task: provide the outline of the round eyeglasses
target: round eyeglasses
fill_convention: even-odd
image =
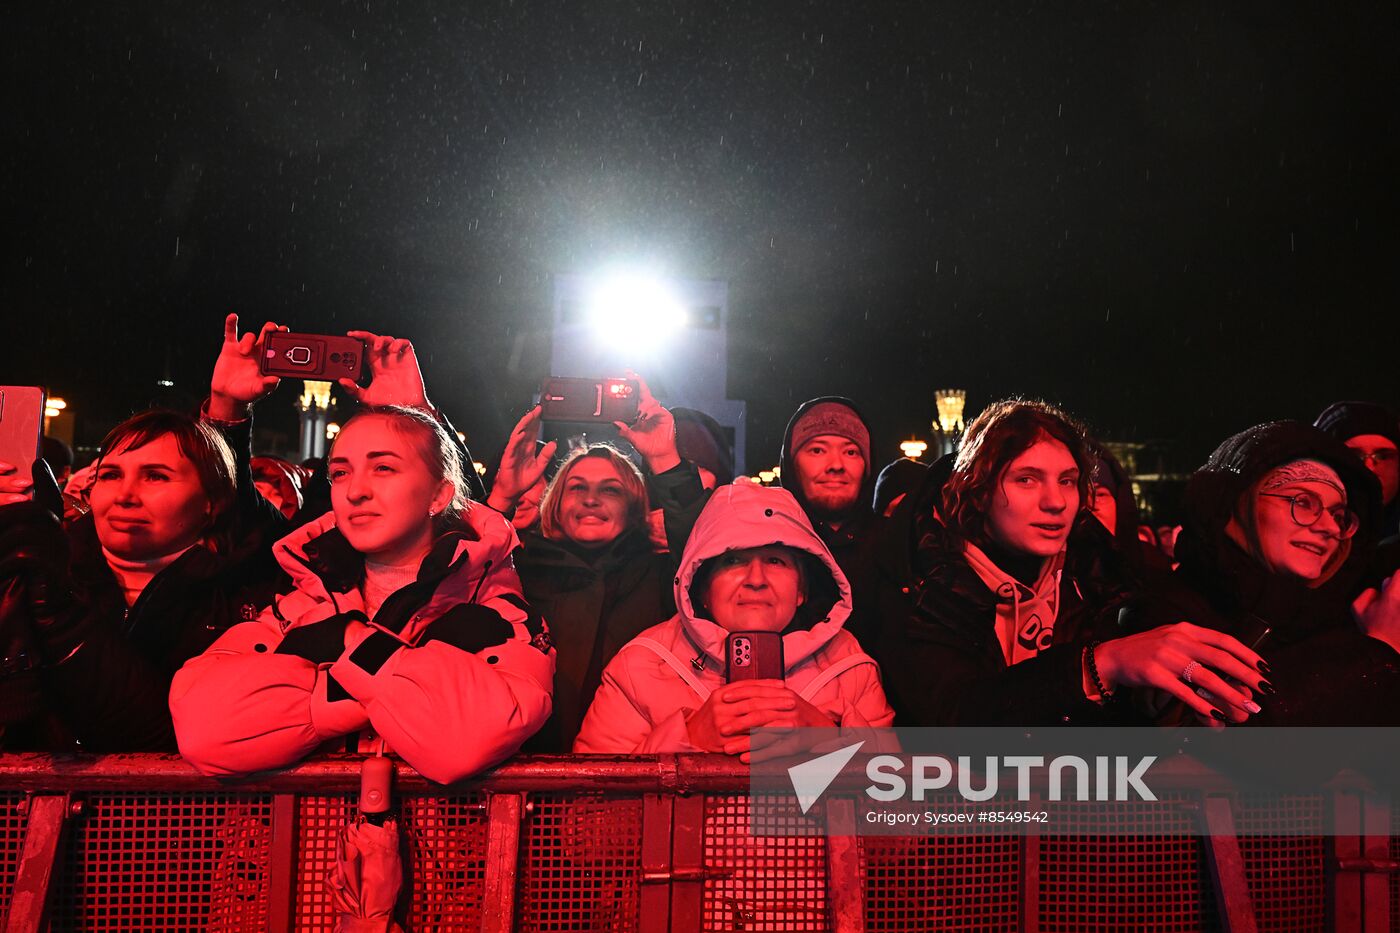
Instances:
[[[1321,517],[1324,511],[1329,513],[1337,527],[1337,537],[1344,540],[1353,536],[1359,528],[1359,517],[1344,506],[1338,506],[1326,511],[1316,495],[1306,492],[1301,492],[1290,495],[1275,493],[1260,493],[1260,495],[1289,501],[1292,520],[1300,526],[1309,527],[1315,524]]]

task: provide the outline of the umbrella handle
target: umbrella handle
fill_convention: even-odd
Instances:
[[[376,756],[365,759],[362,764],[359,809],[366,818],[372,822],[381,822],[390,809],[391,787],[394,770],[392,759],[385,757]]]

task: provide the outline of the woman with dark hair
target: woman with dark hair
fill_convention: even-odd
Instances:
[[[424,776],[445,783],[461,779],[511,756],[548,717],[555,656],[542,622],[523,599],[511,558],[519,540],[503,516],[468,499],[467,462],[459,442],[431,410],[408,342],[369,336],[372,384],[356,394],[365,407],[344,425],[327,457],[332,511],[281,539],[273,550],[296,587],[252,621],[235,627],[176,675],[169,698],[181,753],[202,772],[213,775],[241,774],[289,765],[331,740],[374,734]]]
[[[540,502],[537,526],[522,532],[522,549],[515,560],[527,600],[547,619],[558,651],[553,717],[528,748],[532,751],[567,752],[609,660],[638,633],[675,611],[670,599],[675,558],[657,551],[650,536],[648,487],[639,469],[614,446],[595,444],[571,452],[549,483]],[[541,409],[535,408],[520,420],[507,445],[487,504],[513,515],[523,495],[542,478],[556,445],[534,446]],[[624,436],[642,453],[652,471],[687,467],[676,454],[670,414],[645,391],[638,422],[626,428]]]
[[[1203,673],[1202,684],[1216,689],[1214,702],[1205,701],[1175,676],[1188,662],[1209,659],[1220,674],[1254,686],[1259,683],[1258,656],[1229,636],[1184,623],[1124,637],[1118,623],[1119,612],[1130,605],[1132,582],[1112,551],[1106,528],[1088,511],[1092,470],[1082,429],[1061,411],[1043,402],[1012,399],[989,405],[968,428],[958,453],[934,464],[925,485],[897,508],[881,554],[883,628],[878,651],[900,725],[1000,724],[1015,725],[1086,723],[1118,720],[1129,714],[1124,704],[1112,702],[1124,688],[1150,686],[1169,691],[1204,716],[1219,720],[1242,719],[1257,708],[1247,693],[1230,686],[1212,672]]]
[[[229,314],[204,416],[159,410],[140,413],[114,428],[104,439],[90,490],[91,512],[64,530],[55,514],[35,500],[0,507],[0,588],[0,629],[8,646],[7,701],[0,718],[12,725],[4,740],[9,747],[71,747],[75,740],[89,751],[174,750],[175,743],[166,699],[172,675],[184,661],[205,649],[220,633],[268,602],[283,579],[269,548],[286,523],[256,492],[250,473],[251,406],[278,384],[257,371],[263,339],[276,325],[238,337],[236,316]],[[34,689],[14,692],[16,678],[27,678]]]
[[[1187,484],[1186,519],[1178,543],[1179,569],[1147,605],[1142,625],[1181,618],[1256,646],[1278,688],[1259,700],[1263,710],[1250,722],[1289,725],[1390,725],[1400,721],[1400,586],[1394,577],[1377,589],[1365,589],[1381,512],[1378,482],[1341,442],[1302,422],[1276,422],[1253,427],[1224,441]],[[1199,685],[1208,671],[1228,674],[1206,657],[1197,666],[1175,672],[1180,681]],[[1179,704],[1158,705],[1161,721],[1178,721],[1184,717]]]

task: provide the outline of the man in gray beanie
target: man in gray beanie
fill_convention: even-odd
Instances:
[[[868,427],[851,400],[835,396],[812,399],[799,407],[786,428],[780,462],[780,483],[793,494],[852,585],[853,611],[845,627],[870,651],[879,625],[874,617],[875,543],[881,522],[872,509],[874,480]]]

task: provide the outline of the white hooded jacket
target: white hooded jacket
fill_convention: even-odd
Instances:
[[[788,631],[783,637],[786,686],[843,727],[890,726],[894,715],[882,689],[876,662],[861,650],[855,638],[841,628],[851,611],[850,584],[789,491],[744,484],[717,488],[695,524],[683,554],[675,584],[676,616],[647,630],[625,646],[609,664],[574,745],[574,752],[607,754],[700,752],[689,740],[685,721],[725,680],[725,648],[728,632],[712,621],[696,616],[690,590],[701,564],[728,551],[781,544],[804,552],[829,573],[837,597],[823,618],[809,628]],[[810,596],[821,589],[808,574],[809,605],[818,606]]]

